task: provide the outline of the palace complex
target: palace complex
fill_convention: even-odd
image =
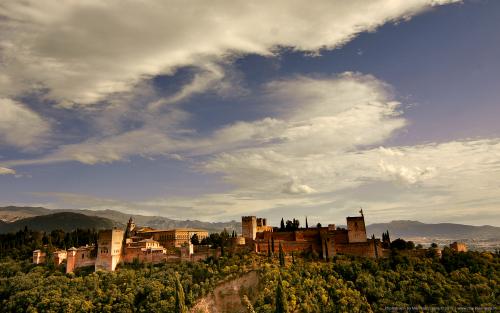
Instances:
[[[66,272],[69,273],[80,267],[94,266],[96,270],[103,270],[114,271],[119,262],[130,263],[136,260],[140,262],[153,263],[172,261],[204,259],[218,251],[204,248],[196,249],[189,240],[196,234],[200,240],[209,236],[206,230],[185,228],[166,230],[157,230],[149,228],[137,228],[132,218],[128,222],[126,231],[119,229],[99,230],[97,246],[89,245],[77,248],[73,247],[67,250],[59,250],[52,253],[54,264],[59,265],[66,261]],[[33,263],[39,264],[46,262],[46,253],[36,249],[33,253]]]
[[[252,245],[254,250],[258,253],[267,253],[272,252],[277,253],[280,245],[285,253],[314,253],[325,259],[332,257],[337,254],[345,254],[376,258],[384,256],[388,251],[384,246],[381,241],[373,236],[367,239],[364,217],[362,210],[360,210],[361,216],[351,217],[347,217],[347,229],[338,227],[334,224],[330,224],[326,227],[307,227],[299,228],[292,224],[288,227],[270,227],[266,225],[266,219],[262,219],[251,216],[242,217],[242,232],[248,244]]]
[[[59,250],[51,253],[52,260],[56,266],[66,262],[66,272],[69,273],[80,267],[94,266],[95,270],[103,270],[114,271],[118,263],[130,263],[135,261],[149,263],[202,260],[210,256],[217,256],[221,253],[221,249],[213,249],[207,245],[193,245],[190,240],[197,235],[199,242],[208,237],[208,232],[200,229],[183,228],[167,230],[158,230],[147,227],[138,228],[131,217],[125,230],[115,228],[100,231],[98,235],[97,246],[91,245],[65,250]],[[338,254],[343,254],[374,258],[385,257],[389,254],[391,242],[388,231],[383,234],[382,240],[367,236],[363,211],[361,209],[360,216],[346,217],[347,228],[337,227],[333,224],[323,227],[319,224],[315,227],[309,227],[306,220],[306,227],[299,227],[299,220],[287,221],[286,226],[283,220],[280,227],[269,226],[266,219],[253,216],[242,216],[242,235],[229,238],[228,247],[229,251],[253,251],[260,254],[270,254],[279,252],[280,246],[285,254],[314,254],[324,259],[328,259]],[[33,253],[33,263],[38,264],[47,262],[46,253],[36,249]],[[450,245],[451,249],[458,252],[467,251],[465,244],[456,242]],[[417,249],[406,252],[417,255],[422,255],[426,254],[426,249]]]

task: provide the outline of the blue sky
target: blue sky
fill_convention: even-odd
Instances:
[[[218,220],[239,219],[240,215],[257,214],[276,222],[283,216],[309,217],[309,221],[336,222],[364,207],[369,223],[400,219],[499,225],[500,185],[500,111],[498,82],[500,46],[499,1],[375,1],[367,4],[363,1],[287,2],[245,4],[223,1],[178,6],[175,2],[87,2],[83,4],[48,1],[9,2],[0,7],[0,196],[2,204],[41,205],[51,208],[117,209],[124,212],[161,215],[183,219]]]

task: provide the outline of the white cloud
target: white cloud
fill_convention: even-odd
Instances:
[[[283,193],[296,195],[299,194],[310,194],[315,192],[316,191],[312,188],[304,184],[300,184],[297,180],[296,178],[292,178],[288,183],[286,183],[283,189]]]
[[[364,206],[372,215],[370,222],[407,218],[445,221],[449,215],[468,216],[472,211],[491,216],[500,204],[498,197],[500,176],[500,139],[456,141],[409,146],[382,147],[385,141],[406,125],[390,87],[369,75],[347,73],[334,77],[302,77],[274,82],[267,85],[260,106],[270,111],[269,117],[253,121],[242,121],[221,127],[209,135],[200,135],[194,130],[184,129],[183,125],[191,117],[187,113],[173,108],[160,114],[145,111],[139,118],[144,124],[137,129],[124,131],[120,129],[105,136],[89,139],[81,143],[61,146],[40,160],[4,162],[3,166],[75,160],[89,164],[122,160],[134,155],[150,157],[161,155],[190,159],[202,156],[206,160],[195,167],[203,173],[217,173],[234,187],[226,192],[186,197],[157,198],[130,203],[97,199],[84,207],[102,208],[108,205],[129,210],[137,208],[144,212],[168,214],[172,216],[207,219],[233,218],[245,213],[281,214],[294,208],[322,220],[340,218],[354,207]],[[180,207],[183,215],[177,215]]]
[[[335,77],[312,78],[300,77],[289,80],[269,83],[267,98],[275,113],[276,118],[268,118],[253,122],[240,122],[223,128],[216,133],[215,142],[228,142],[220,138],[232,138],[239,142],[240,146],[232,152],[228,150],[205,163],[204,169],[210,172],[221,172],[227,180],[241,186],[257,188],[264,190],[292,193],[308,193],[313,190],[321,190],[324,179],[341,180],[342,184],[335,182],[335,187],[340,188],[345,184],[354,184],[352,180],[342,180],[342,162],[347,154],[353,160],[360,158],[357,154],[363,147],[376,145],[382,143],[396,131],[405,126],[405,120],[401,118],[398,109],[399,102],[395,102],[388,86],[369,75],[348,73]],[[295,183],[284,189],[288,183],[297,179],[301,181],[302,189]],[[355,168],[349,171],[356,172]]]
[[[36,113],[23,104],[19,102],[6,98],[0,98],[0,144],[4,144],[29,150],[35,149],[46,143],[47,137],[50,131],[50,124]]]
[[[29,91],[48,91],[46,96],[64,106],[95,103],[114,93],[126,91],[145,78],[161,74],[169,74],[184,66],[200,67],[203,74],[197,75],[191,83],[178,93],[173,95],[166,102],[182,99],[205,88],[214,87],[214,81],[225,76],[217,70],[207,70],[207,63],[212,67],[219,62],[245,54],[273,55],[280,47],[291,47],[296,50],[317,53],[322,49],[332,49],[347,42],[361,32],[374,30],[385,23],[408,18],[434,6],[454,2],[456,0],[409,0],[403,1],[381,0],[367,2],[362,0],[352,1],[317,1],[313,4],[307,1],[258,1],[246,2],[224,1],[198,1],[188,3],[173,1],[69,1],[63,2],[55,0],[41,1],[30,0],[5,2],[0,8],[0,51],[2,59],[2,73],[0,77],[0,94],[10,97]]]
[[[3,167],[0,167],[0,175],[15,175],[16,173],[16,171],[12,169]]]

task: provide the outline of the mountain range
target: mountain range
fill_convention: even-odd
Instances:
[[[474,238],[478,240],[491,239],[500,239],[500,227],[488,226],[490,225],[478,226],[466,225],[462,224],[446,223],[428,224],[416,221],[404,220],[399,220],[388,223],[380,223],[372,224],[367,226],[367,234],[374,234],[377,236],[388,229],[392,240],[399,237],[403,238],[420,237],[441,238],[468,239]]]
[[[204,222],[196,220],[176,220],[160,216],[148,216],[132,214],[127,214],[113,210],[52,210],[41,207],[27,207],[7,206],[5,207],[0,207],[0,233],[2,233],[19,230],[27,226],[32,225],[44,230],[50,230],[57,228],[57,224],[50,222],[52,218],[60,219],[64,217],[64,225],[74,225],[73,229],[80,228],[92,228],[89,217],[98,218],[92,221],[97,225],[92,227],[98,229],[115,226],[124,227],[131,216],[138,226],[147,226],[158,229],[187,228],[199,228],[204,229],[210,232],[219,232],[225,229],[229,232],[236,231],[241,233],[241,223],[236,221],[224,222]],[[69,215],[59,215],[63,213],[72,213]]]
[[[10,223],[2,221],[0,223],[0,233],[16,232],[26,227],[31,230],[48,232],[57,229],[61,229],[65,231],[71,231],[78,228],[83,229],[108,229],[115,226],[119,227],[123,225],[112,220],[105,218],[94,216],[89,216],[77,213],[69,212],[58,212],[58,213],[35,216],[19,219]]]
[[[78,228],[93,228],[97,229],[110,228],[114,226],[123,228],[131,216],[138,226],[147,226],[158,229],[187,228],[198,228],[205,229],[211,232],[219,232],[226,228],[229,232],[235,231],[241,234],[241,223],[236,221],[224,222],[205,222],[194,220],[176,220],[160,216],[149,216],[124,213],[112,210],[102,210],[98,211],[90,210],[52,210],[41,207],[23,207],[9,206],[0,208],[0,233],[11,232],[27,227],[31,229],[48,231],[58,228],[65,230],[70,230]],[[402,220],[398,220],[387,223],[378,223],[367,225],[367,235],[375,234],[376,238],[380,238],[382,233],[388,230],[392,239],[401,238],[412,240],[418,243],[429,243],[434,241],[443,243],[460,240],[480,246],[479,242],[488,242],[486,246],[497,246],[500,241],[500,227],[488,226],[477,226],[448,223],[428,224],[416,221]]]

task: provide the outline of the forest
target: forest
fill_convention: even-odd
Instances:
[[[227,247],[223,256],[199,262],[167,263],[154,265],[141,263],[121,264],[116,272],[94,272],[93,268],[78,269],[75,273],[65,274],[64,268],[51,265],[32,265],[30,258],[33,247],[53,245],[59,247],[95,242],[96,232],[81,230],[68,233],[61,232],[41,233],[24,230],[14,234],[2,235],[0,250],[0,306],[3,312],[187,312],[200,299],[208,295],[223,281],[231,280],[251,271],[257,271],[260,279],[250,299],[241,293],[247,312],[385,312],[401,308],[414,308],[416,312],[431,308],[442,311],[461,312],[481,307],[485,310],[498,307],[500,302],[499,274],[500,256],[498,252],[475,252],[457,253],[447,248],[443,249],[441,258],[432,253],[420,258],[404,256],[395,248],[387,259],[372,259],[338,255],[327,261],[319,260],[316,254],[295,254],[285,255],[281,248],[279,254],[257,255],[253,253],[234,253]],[[225,246],[225,238],[232,235],[223,233],[210,237],[212,244]]]

